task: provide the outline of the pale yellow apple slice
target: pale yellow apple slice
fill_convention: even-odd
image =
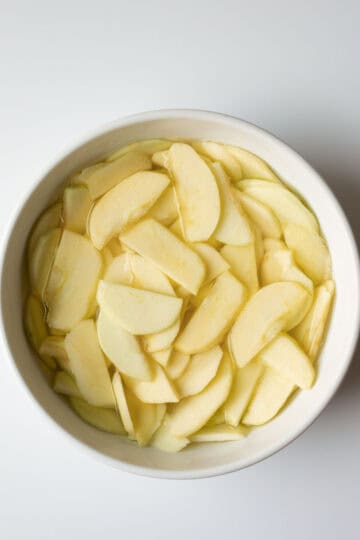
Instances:
[[[184,240],[184,234],[183,232],[180,218],[178,219],[176,219],[169,228],[169,230],[179,238],[182,240]]]
[[[73,328],[65,337],[65,346],[69,361],[70,371],[74,376],[78,387],[83,397],[92,405],[102,407],[114,407],[115,404],[110,377],[106,366],[105,359],[99,345],[94,321],[91,319],[82,321]]]
[[[294,282],[279,282],[265,286],[252,296],[240,313],[229,334],[228,341],[231,353],[238,366],[243,367],[266,345],[280,332],[289,330],[298,324],[303,318],[309,308],[311,297],[302,286]]]
[[[224,407],[222,406],[210,419],[207,424],[207,426],[217,425],[224,424],[225,422]]]
[[[243,178],[242,169],[240,162],[231,154],[225,145],[214,142],[206,141],[195,141],[191,143],[194,149],[198,152],[205,155],[214,161],[221,163],[227,174],[234,180],[239,180]]]
[[[214,285],[215,281],[210,281],[212,282],[207,282],[203,285],[199,291],[196,296],[191,296],[190,301],[191,305],[197,307],[199,307],[204,300],[206,299]]]
[[[25,307],[24,325],[27,336],[31,344],[36,351],[39,351],[42,343],[47,337],[47,330],[43,305],[37,297],[30,295],[27,299]],[[43,358],[47,365],[52,369],[56,368],[56,363],[51,357],[44,353]]]
[[[265,238],[269,238],[280,239],[282,235],[282,232],[280,224],[277,218],[271,210],[259,201],[244,193],[237,191],[236,196],[240,201],[244,210],[248,216],[259,228],[262,234]]]
[[[275,251],[281,249],[286,249],[286,244],[282,241],[278,239],[269,238],[265,238],[264,241],[264,251],[266,252],[274,250]]]
[[[195,151],[191,146],[181,143],[174,143],[169,150],[169,169],[174,179],[174,183],[183,227],[186,239],[191,242],[206,241],[213,233],[218,223],[220,215],[220,199],[217,184],[213,173],[205,162]]]
[[[157,152],[165,151],[171,146],[172,142],[168,140],[162,139],[147,139],[134,142],[122,147],[109,155],[106,159],[107,163],[118,159],[127,153],[136,151],[138,152],[142,152],[150,156]]]
[[[85,234],[87,229],[87,224],[88,218],[93,202],[90,196],[89,190],[86,186],[78,185],[72,185],[65,188],[63,195],[63,211],[62,215],[65,228],[74,232],[81,234]]]
[[[172,351],[172,347],[170,347],[164,350],[153,352],[151,353],[151,357],[161,365],[161,366],[166,367],[168,364],[171,357]]]
[[[178,351],[173,351],[169,362],[166,367],[166,373],[171,379],[175,380],[182,375],[186,368],[190,360],[190,355],[182,353]]]
[[[191,442],[203,443],[210,442],[226,442],[235,441],[239,440],[243,438],[245,434],[245,429],[241,426],[234,427],[223,424],[219,424],[221,425],[206,426],[197,432],[191,435],[190,438]]]
[[[232,387],[228,398],[223,407],[225,422],[230,425],[235,427],[238,426],[249,402],[254,392],[257,383],[264,369],[262,363],[254,359],[243,368],[236,368]]]
[[[208,421],[225,401],[230,391],[232,380],[232,369],[230,357],[225,353],[221,362],[217,373],[215,377],[202,392],[195,395],[184,398],[177,404],[171,407],[168,418],[170,432],[177,437],[186,437],[200,430]]]
[[[299,198],[283,186],[262,180],[246,180],[238,182],[237,186],[247,194],[269,207],[277,217],[282,225],[285,226],[290,223],[302,226],[311,231],[318,232],[319,228],[318,222],[312,212],[303,204]]]
[[[313,292],[313,284],[306,274],[303,273],[296,265],[291,251],[287,249],[278,249],[276,250],[271,250],[266,252],[261,263],[260,270],[261,281],[263,285],[267,285],[271,283],[282,281],[292,281],[297,282],[306,288],[311,295]]]
[[[278,336],[260,352],[259,357],[263,363],[276,371],[285,378],[289,379],[294,384],[302,389],[309,389],[313,384],[315,377],[315,371],[310,359],[299,346],[296,341],[286,334],[283,333]]]
[[[29,274],[31,290],[41,299],[43,298],[45,290],[49,277],[61,236],[61,229],[57,228],[55,229],[51,229],[39,237],[33,248],[31,257],[29,257]]]
[[[153,378],[149,381],[141,381],[141,380],[128,377],[124,377],[125,384],[136,396],[140,400],[145,403],[170,403],[179,401],[178,393],[174,385],[167,376],[163,368],[156,362],[153,360],[151,366],[153,374]]]
[[[316,233],[298,225],[288,224],[284,229],[285,242],[292,251],[296,261],[302,270],[313,280],[316,285],[321,283],[331,277],[331,261],[329,251],[323,238]]]
[[[61,225],[62,215],[62,205],[60,202],[52,205],[46,210],[41,215],[36,222],[31,232],[30,237],[28,243],[28,256],[31,257],[35,246],[38,240],[43,234],[48,232],[50,229],[57,228]]]
[[[44,355],[49,356],[55,358],[56,362],[60,366],[62,370],[69,371],[69,361],[68,356],[66,352],[64,340],[64,336],[46,336],[42,342],[39,349],[39,353],[43,356]]]
[[[235,191],[222,167],[219,163],[213,163],[212,169],[216,177],[219,190],[221,202],[221,211],[218,223],[214,233],[214,238],[223,243],[236,246],[250,244],[253,240],[253,235],[248,221],[235,194]]]
[[[173,435],[169,429],[168,424],[167,417],[166,415],[161,425],[155,433],[151,441],[151,446],[163,451],[173,453],[178,452],[187,446],[190,442],[188,438],[184,437],[177,437]]]
[[[208,244],[204,243],[193,243],[192,247],[199,255],[205,263],[207,271],[205,283],[211,281],[217,277],[230,268],[229,264],[214,247]]]
[[[64,229],[50,274],[45,294],[46,303],[48,307],[47,322],[51,328],[66,331],[72,329],[76,324],[88,315],[102,268],[102,261],[101,256],[88,239],[78,234]]]
[[[222,349],[218,346],[205,352],[197,354],[192,357],[185,370],[176,381],[176,386],[178,390],[180,398],[182,398],[196,394],[202,391],[210,382],[215,376],[218,370],[223,354]]]
[[[135,378],[150,380],[152,375],[148,361],[143,351],[137,338],[122,328],[120,324],[104,310],[100,308],[100,312],[97,321],[97,333],[101,349],[120,372]]]
[[[93,169],[87,174],[83,174],[87,171],[83,171],[78,180],[78,182],[84,183],[88,188],[92,199],[96,199],[110,190],[126,178],[140,171],[145,171],[151,169],[151,160],[149,156],[142,152],[133,151],[126,154],[116,160]]]
[[[314,292],[314,301],[309,311],[303,320],[292,330],[292,334],[313,361],[317,358],[324,338],[329,314],[335,290],[335,286],[333,281],[329,280],[316,288]]]
[[[168,176],[161,173],[149,171],[143,171],[134,174],[125,179],[109,191],[100,199],[96,203],[91,213],[89,220],[89,231],[91,239],[96,248],[101,250],[108,241],[113,237],[117,235],[128,225],[138,220],[147,212],[160,196],[168,185],[170,181]]]
[[[104,275],[104,280],[110,282],[122,284],[132,286],[134,283],[134,276],[131,268],[130,259],[130,253],[123,253],[112,259],[106,267]]]
[[[252,228],[254,235],[254,242],[256,261],[258,268],[261,263],[264,253],[264,246],[263,237],[260,228],[254,223],[252,224]]]
[[[135,439],[135,429],[134,424],[129,406],[127,393],[122,381],[120,374],[116,371],[112,379],[113,390],[115,397],[117,409],[122,421],[124,427],[130,438]]]
[[[166,226],[172,224],[178,217],[178,212],[174,188],[173,186],[169,186],[150,209],[148,214],[159,222]]]
[[[122,234],[120,238],[122,242],[130,247],[145,258],[149,260],[170,278],[187,289],[195,295],[198,291],[205,277],[206,269],[204,264],[200,257],[183,242],[163,226],[151,218],[140,222],[127,232]]]
[[[179,317],[182,305],[182,299],[173,296],[160,294],[150,291],[135,288],[102,280],[99,284],[97,295],[97,299],[101,309],[115,322],[132,334],[137,335],[149,334],[163,330],[170,327]]]
[[[220,252],[224,259],[230,264],[230,268],[235,277],[241,281],[247,288],[249,296],[252,296],[259,288],[256,257],[255,247],[253,243],[243,246],[232,246],[226,245],[221,248]]]
[[[163,150],[165,151],[161,151],[155,152],[152,156],[152,161],[155,166],[160,167],[166,169],[168,169],[169,165],[169,154],[168,150]]]
[[[242,423],[246,425],[261,425],[267,422],[273,418],[285,404],[290,396],[296,388],[292,381],[285,378],[271,368],[266,367],[264,372],[257,386],[253,397],[242,419]]]
[[[74,379],[68,372],[64,371],[58,371],[55,375],[53,386],[55,392],[65,395],[78,397],[80,398],[82,397],[78,387]]]
[[[165,350],[169,348],[173,343],[175,339],[179,332],[180,328],[181,321],[179,317],[170,327],[161,332],[150,334],[143,336],[143,345],[146,352],[152,353]]]
[[[208,295],[194,312],[189,321],[178,337],[175,343],[175,349],[185,353],[193,354],[204,351],[220,343],[226,333],[230,327],[241,308],[246,298],[246,292],[245,288],[231,273],[227,271],[217,278]]]
[[[77,397],[70,397],[69,400],[72,407],[77,414],[87,423],[103,431],[118,435],[125,435],[126,433],[124,427],[118,414],[114,410],[106,408],[96,407]]]
[[[249,178],[262,179],[275,182],[279,182],[278,178],[265,161],[264,161],[256,155],[247,150],[235,146],[227,145],[226,147],[231,154],[239,161],[241,165],[244,178]]]
[[[174,290],[167,276],[163,273],[150,261],[137,254],[128,254],[131,271],[134,277],[133,286],[136,287],[168,295],[175,295]]]

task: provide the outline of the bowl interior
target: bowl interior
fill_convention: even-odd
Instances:
[[[190,111],[165,111],[141,115],[118,122],[87,140],[65,156],[50,170],[28,197],[14,223],[4,254],[1,290],[3,322],[5,341],[16,369],[35,399],[45,411],[72,439],[110,463],[137,473],[168,477],[194,477],[218,474],[246,466],[266,457],[292,440],[312,422],[330,399],[347,369],[357,336],[359,283],[357,255],[352,235],[342,211],[331,192],[306,162],[284,144],[265,132],[245,122],[213,113]],[[37,216],[51,202],[68,175],[97,160],[114,149],[134,140],[159,137],[207,139],[235,144],[251,150],[269,162],[278,174],[305,198],[318,217],[332,256],[334,277],[337,289],[335,302],[326,342],[320,357],[317,382],[312,390],[299,393],[278,417],[270,423],[254,431],[240,442],[191,446],[178,454],[167,454],[152,448],[140,448],[124,439],[100,432],[83,423],[68,406],[48,385],[25,338],[22,323],[22,301],[21,272],[27,236]]]

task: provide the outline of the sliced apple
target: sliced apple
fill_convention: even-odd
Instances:
[[[265,161],[264,161],[256,155],[247,150],[235,146],[227,145],[226,147],[229,152],[239,161],[241,165],[244,178],[249,178],[262,179],[275,182],[279,182],[278,178]]]
[[[153,378],[149,381],[143,381],[128,377],[124,377],[125,384],[136,396],[140,400],[145,403],[170,403],[179,401],[178,393],[174,385],[167,376],[164,370],[157,362],[153,361],[151,365],[152,366]]]
[[[148,361],[136,337],[124,330],[120,324],[104,310],[100,308],[100,312],[97,321],[97,333],[101,349],[120,372],[132,377],[146,380],[150,380],[152,376]]]
[[[265,252],[275,250],[273,251],[280,249],[286,249],[286,244],[282,241],[277,239],[269,238],[265,238],[264,241],[264,250]]]
[[[42,304],[37,297],[30,295],[26,301],[25,312],[24,324],[26,332],[30,342],[36,351],[39,351],[40,346],[47,336],[47,328],[46,326],[44,309]]]
[[[220,215],[220,199],[217,184],[213,173],[204,161],[189,144],[175,143],[169,148],[169,168],[174,179],[174,183],[183,227],[186,239],[191,242],[206,241],[213,233],[218,223]]]
[[[30,259],[31,257],[35,246],[38,240],[44,233],[48,233],[50,229],[57,228],[60,226],[62,218],[62,205],[60,202],[54,204],[44,211],[38,219],[35,224],[31,232],[30,237],[28,243],[28,255]]]
[[[143,336],[143,345],[146,352],[152,353],[165,350],[170,348],[179,332],[180,326],[181,321],[179,317],[170,327],[161,332],[156,333]]]
[[[60,242],[50,274],[45,293],[45,297],[48,308],[47,321],[50,327],[65,331],[69,330],[88,315],[91,303],[95,295],[96,286],[102,269],[102,261],[101,256],[86,238],[74,232],[64,230]]]
[[[247,194],[269,207],[277,217],[284,227],[290,223],[302,226],[311,231],[318,233],[319,229],[318,223],[312,212],[303,204],[299,198],[283,186],[273,183],[261,180],[245,180],[240,182],[236,185]]]
[[[96,199],[110,190],[126,178],[140,171],[145,171],[151,169],[151,160],[149,156],[142,152],[133,151],[126,154],[116,160],[101,166],[92,170],[86,174],[82,174],[77,181],[83,183],[88,187],[92,199]]]
[[[105,359],[99,345],[94,321],[89,319],[80,322],[65,336],[65,346],[69,361],[70,371],[74,376],[78,387],[82,395],[90,405],[102,407],[114,407],[115,404],[110,377],[106,366]]]
[[[205,277],[206,271],[205,266],[200,257],[183,242],[162,225],[152,219],[147,219],[140,222],[127,232],[122,234],[120,238],[122,242],[130,247],[145,258],[149,260],[163,272],[177,283],[183,286],[195,295],[202,283]]]
[[[222,349],[218,346],[205,352],[197,354],[192,357],[185,370],[176,381],[176,385],[180,397],[182,398],[199,393],[206,387],[215,376],[218,370],[223,354]]]
[[[55,229],[51,229],[39,237],[33,248],[31,257],[29,259],[29,272],[30,284],[32,291],[41,299],[43,298],[46,287],[59,243],[61,236],[61,229],[57,228]]]
[[[120,375],[117,371],[113,377],[112,381],[113,389],[115,397],[117,409],[121,418],[124,428],[128,434],[132,439],[135,438],[135,429],[134,424],[130,410],[128,402],[127,394]]]
[[[170,432],[177,437],[186,437],[200,430],[216,412],[226,399],[230,391],[232,380],[232,369],[230,357],[225,353],[221,362],[217,373],[215,377],[202,392],[195,395],[184,398],[177,404],[171,407],[168,418]]]
[[[296,388],[292,381],[285,378],[271,368],[266,367],[264,372],[256,388],[256,391],[245,414],[242,419],[242,423],[246,425],[260,425],[264,424],[273,418],[285,404],[290,396]]]
[[[236,191],[236,196],[242,205],[243,208],[250,219],[252,221],[256,224],[265,238],[269,238],[280,239],[282,235],[281,227],[279,221],[272,211],[262,203],[248,195],[239,191]]]
[[[172,224],[178,217],[178,212],[176,200],[175,193],[173,186],[169,186],[163,193],[156,202],[149,210],[149,215],[165,226]]]
[[[257,383],[264,369],[262,363],[254,359],[243,368],[236,368],[232,387],[228,398],[223,407],[225,422],[230,425],[235,427],[238,426],[253,394]]]
[[[205,426],[199,431],[191,435],[190,438],[191,442],[203,443],[210,442],[224,442],[235,441],[239,440],[243,438],[245,434],[245,429],[241,426],[234,427],[223,424],[219,424],[221,425]]]
[[[65,228],[74,232],[81,234],[85,234],[87,229],[87,223],[89,214],[93,203],[88,189],[86,186],[76,185],[71,185],[66,187],[63,194],[63,211],[62,215]]]
[[[124,253],[114,258],[112,258],[110,262],[106,267],[104,275],[104,280],[110,282],[122,284],[132,286],[134,282],[134,276],[132,272],[130,261],[130,253]]]
[[[169,429],[166,415],[163,422],[156,432],[151,440],[151,446],[167,452],[178,452],[187,446],[190,442],[188,438],[184,437],[177,437],[173,435]]]
[[[64,370],[68,372],[69,370],[69,359],[65,348],[64,337],[62,336],[46,336],[42,342],[40,346],[39,351],[40,355],[45,356],[49,356],[54,358],[59,366]]]
[[[331,277],[331,260],[329,252],[325,242],[320,235],[303,227],[289,223],[284,229],[285,242],[292,251],[296,261],[302,270],[313,280],[316,285],[321,283]]]
[[[178,351],[173,351],[169,362],[166,367],[166,372],[169,377],[173,380],[175,380],[182,375],[186,368],[190,360],[190,355],[182,353]]]
[[[205,283],[200,289],[196,296],[193,296],[190,298],[190,302],[192,306],[199,307],[204,300],[206,299],[214,285],[215,281],[213,281]]]
[[[175,349],[185,353],[191,354],[202,352],[220,343],[220,342],[230,327],[245,301],[246,293],[245,287],[228,271],[217,278],[208,295],[192,315],[189,321],[178,337],[175,343]]]
[[[114,410],[106,408],[96,407],[77,397],[70,397],[69,400],[72,407],[77,414],[87,423],[103,431],[118,435],[125,435],[126,433],[124,427],[118,414]]]
[[[268,250],[264,255],[260,269],[261,281],[264,286],[274,282],[285,281],[292,281],[297,282],[306,288],[311,295],[313,292],[313,283],[296,265],[291,251],[287,249]]]
[[[280,282],[268,285],[259,290],[247,303],[236,320],[229,334],[228,341],[231,353],[238,366],[243,367],[266,345],[282,331],[290,330],[302,320],[309,308],[311,297],[302,286],[294,282]]]
[[[171,357],[172,351],[172,347],[168,347],[170,348],[164,350],[158,351],[151,353],[152,358],[162,366],[165,367],[167,366]]]
[[[168,176],[161,173],[149,171],[142,171],[134,174],[128,177],[105,194],[95,205],[91,213],[89,221],[89,231],[91,239],[96,248],[101,250],[108,241],[113,237],[117,235],[128,225],[135,222],[145,214],[157,200],[169,184],[170,181]]]
[[[218,425],[226,423],[225,422],[224,409],[223,405],[210,419],[207,424],[207,426],[214,425]]]
[[[262,235],[261,231],[257,225],[253,223],[252,229],[254,234],[254,242],[256,261],[258,267],[261,263],[264,253],[264,244]]]
[[[195,141],[191,143],[193,147],[196,151],[209,157],[212,161],[220,162],[222,166],[225,170],[228,175],[234,180],[239,180],[243,177],[241,164],[230,152],[225,145],[214,142],[206,141]]]
[[[205,263],[207,271],[205,283],[211,281],[217,277],[230,268],[229,264],[214,247],[208,244],[204,243],[195,243],[191,246],[199,255]]]
[[[219,241],[231,245],[245,245],[253,241],[253,235],[248,221],[236,197],[234,188],[230,184],[230,182],[222,166],[218,163],[214,163],[212,166],[217,182],[219,190],[221,202],[221,214],[216,228],[214,234],[214,238]]]
[[[160,167],[166,169],[168,169],[169,165],[169,154],[168,150],[163,150],[165,151],[161,151],[155,152],[152,156],[152,161],[155,166]]]
[[[221,248],[220,252],[224,259],[230,264],[230,268],[235,277],[241,281],[246,287],[250,297],[259,289],[255,247],[253,243],[243,246],[232,246],[226,245]]]
[[[78,387],[74,379],[68,372],[64,371],[58,371],[55,375],[53,386],[55,392],[69,396],[73,396],[81,398],[82,397]]]
[[[150,156],[156,152],[165,151],[171,146],[172,142],[168,140],[162,139],[148,139],[134,142],[122,147],[109,155],[106,159],[107,162],[115,161],[127,153],[136,151],[138,152],[142,152]]]
[[[117,323],[130,333],[136,335],[140,335],[149,334],[163,330],[170,327],[179,317],[182,305],[182,299],[176,297],[134,288],[119,284],[106,281],[100,281],[97,296],[98,302],[101,308],[113,321]]]
[[[128,254],[131,271],[134,277],[133,286],[138,288],[142,288],[151,291],[169,295],[175,295],[174,290],[168,278],[150,261],[137,254]]]
[[[316,288],[314,294],[314,301],[309,311],[303,320],[292,330],[292,334],[313,361],[317,358],[324,338],[329,314],[335,290],[335,286],[333,281],[329,280]]]

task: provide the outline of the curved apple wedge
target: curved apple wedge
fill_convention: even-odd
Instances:
[[[172,142],[168,140],[162,139],[148,139],[134,142],[122,147],[118,150],[109,155],[106,159],[107,162],[115,161],[127,153],[136,151],[138,152],[142,152],[150,156],[156,152],[165,151],[171,146]]]
[[[217,184],[213,173],[205,162],[190,145],[182,143],[174,143],[169,150],[169,168],[174,179],[174,184],[178,201],[179,209],[185,236],[189,242],[206,241],[211,236],[215,229],[219,220],[220,214],[220,199]]]
[[[224,418],[226,423],[234,427],[238,426],[249,402],[254,392],[257,383],[264,369],[262,363],[256,360],[251,361],[243,368],[236,368],[234,375],[233,383],[230,394],[223,407],[224,411]]]
[[[54,387],[55,392],[65,395],[77,397],[81,398],[82,396],[76,383],[74,378],[66,371],[57,371],[54,378],[53,389]]]
[[[103,311],[115,322],[115,321],[131,334],[140,335],[155,333],[171,326],[179,317],[182,305],[182,299],[176,297],[139,289],[115,283],[100,281],[97,294],[98,303]]]
[[[166,368],[166,372],[169,377],[173,380],[175,380],[182,375],[186,368],[190,360],[190,355],[182,353],[178,351],[173,351],[169,362]]]
[[[282,235],[282,232],[280,224],[278,220],[272,211],[262,203],[248,195],[240,191],[236,191],[236,196],[241,203],[246,213],[249,217],[259,228],[262,234],[265,238],[269,238],[280,239]]]
[[[225,352],[222,359],[217,373],[215,377],[206,387],[203,391],[195,395],[184,398],[177,404],[171,407],[168,417],[169,429],[172,434],[178,437],[186,437],[200,430],[216,412],[226,399],[230,391],[232,380],[232,369],[231,360]]]
[[[229,334],[228,342],[231,353],[238,366],[243,367],[280,332],[289,330],[298,324],[304,317],[309,308],[311,297],[302,286],[294,282],[278,282],[266,286],[259,290],[248,302],[240,313]]]
[[[193,434],[190,438],[191,442],[203,443],[210,442],[225,442],[236,441],[242,439],[245,435],[245,429],[243,426],[239,426],[235,427],[224,424],[219,425],[205,426],[199,431]]]
[[[150,380],[152,376],[150,367],[147,359],[136,337],[125,330],[122,327],[113,317],[109,316],[107,312],[101,309],[97,321],[97,332],[100,346],[104,353],[120,372],[132,377],[145,380]]]
[[[47,336],[42,342],[40,346],[39,351],[40,355],[44,355],[49,356],[55,359],[58,365],[65,371],[69,372],[69,360],[68,356],[66,352],[64,338],[63,336]]]
[[[151,446],[152,446],[166,452],[172,452],[170,453],[178,452],[188,445],[191,441],[185,437],[179,437],[175,436],[170,432],[166,415],[163,422],[156,432],[151,440]]]
[[[31,289],[41,300],[43,298],[46,287],[59,243],[61,236],[61,228],[55,228],[57,229],[52,229],[40,236],[34,245],[32,255],[29,259],[29,274]]]
[[[67,229],[80,234],[85,234],[87,229],[87,223],[89,214],[93,203],[89,191],[86,186],[78,185],[71,185],[66,187],[63,194],[63,213],[62,211],[64,226]]]
[[[191,142],[193,148],[198,152],[205,155],[215,162],[220,162],[222,166],[225,170],[227,174],[229,174],[234,181],[242,179],[243,176],[242,169],[240,162],[232,155],[225,145],[214,142],[206,141]]]
[[[237,279],[243,283],[246,287],[250,296],[257,292],[259,288],[258,274],[255,247],[254,243],[242,246],[236,246],[226,245],[221,248],[220,253],[230,265],[230,269]]]
[[[292,281],[297,282],[307,289],[311,295],[313,292],[313,284],[310,278],[298,268],[295,263],[292,252],[287,249],[273,249],[266,252],[262,260],[260,269],[261,281],[264,286],[275,282],[286,281]]]
[[[169,348],[173,343],[180,330],[181,318],[179,317],[173,324],[163,331],[143,336],[143,345],[146,352],[153,353],[160,352]]]
[[[215,376],[218,370],[223,354],[221,347],[216,347],[205,352],[194,355],[191,359],[182,375],[176,380],[176,384],[180,397],[182,398],[199,393],[206,387]]]
[[[139,172],[125,179],[105,194],[95,205],[91,213],[89,221],[89,231],[92,242],[97,249],[101,250],[108,241],[113,237],[117,235],[128,225],[136,221],[140,218],[147,212],[160,196],[169,184],[170,181],[168,176],[161,173],[149,171]]]
[[[36,222],[31,232],[30,237],[28,243],[28,254],[29,258],[32,256],[34,248],[38,240],[43,234],[48,232],[51,229],[60,227],[61,223],[62,215],[62,205],[60,202],[54,204],[48,208],[45,212],[43,212]]]
[[[280,182],[278,178],[265,161],[264,161],[256,155],[245,149],[229,145],[226,145],[227,150],[239,161],[241,165],[244,178],[249,178],[262,179],[274,182]]]
[[[119,416],[114,410],[105,408],[97,407],[91,405],[82,399],[75,397],[70,397],[69,401],[74,411],[87,423],[103,431],[118,435],[125,435],[126,433],[123,425]]]
[[[178,393],[174,385],[167,376],[163,368],[156,362],[152,360],[151,367],[154,377],[149,381],[144,381],[124,376],[124,381],[126,385],[136,396],[141,401],[145,403],[173,403],[179,401]]]
[[[229,329],[245,300],[246,294],[245,287],[228,271],[218,277],[210,290],[208,295],[194,312],[189,321],[178,337],[175,343],[175,349],[184,353],[192,354],[204,351],[218,344]]]
[[[161,223],[165,226],[172,224],[178,217],[178,212],[176,200],[174,187],[171,185],[166,189],[149,211],[149,216]]]
[[[122,284],[132,286],[134,283],[134,275],[133,275],[130,263],[130,253],[122,253],[111,260],[107,266],[104,275],[104,281]]]
[[[214,247],[208,244],[199,242],[199,243],[192,243],[192,249],[198,253],[198,254],[203,260],[206,266],[207,271],[206,275],[206,279],[203,283],[208,283],[217,277],[230,268],[230,265],[221,255]]]
[[[174,290],[167,276],[163,273],[150,261],[137,254],[133,253],[134,254],[128,254],[130,266],[134,279],[134,287],[136,287],[167,295],[175,295]]]

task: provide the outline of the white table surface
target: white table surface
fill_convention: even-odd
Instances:
[[[1,174],[0,229],[4,225],[21,192],[29,186],[56,154],[88,129],[126,114],[149,109],[175,107],[201,108],[234,114],[263,126],[288,142],[322,173],[343,204],[358,237],[360,232],[360,151],[359,2],[355,1],[211,1],[67,1],[1,1],[0,8],[0,167]],[[106,467],[77,452],[58,432],[48,426],[1,357],[0,361],[0,539],[132,539],[235,538],[279,540],[360,538],[359,512],[360,508],[360,363],[359,351],[341,388],[324,413],[302,437],[274,457],[247,470],[217,478],[193,481],[163,481],[132,476]]]

